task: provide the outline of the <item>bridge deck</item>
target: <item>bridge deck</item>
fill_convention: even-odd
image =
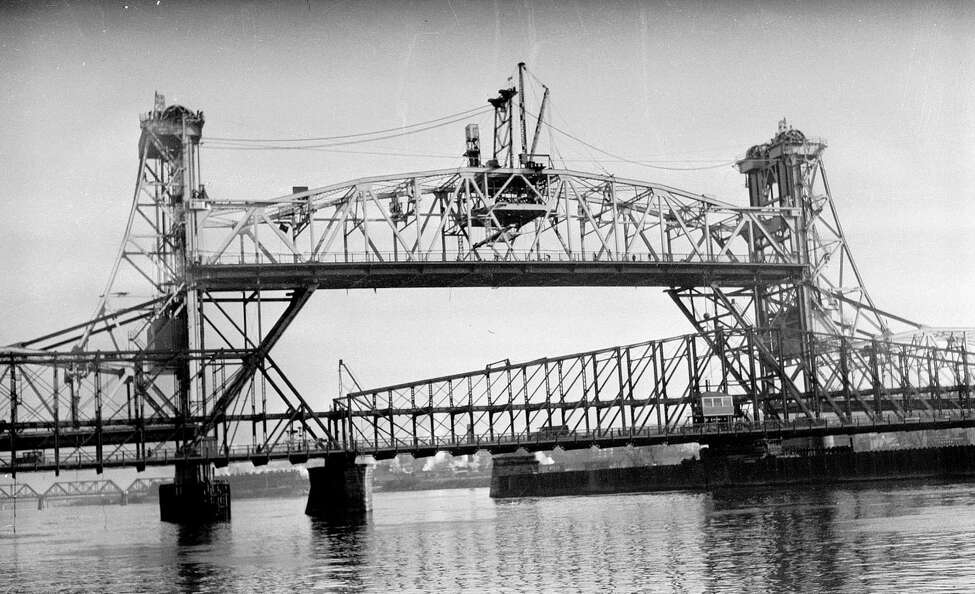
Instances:
[[[120,451],[97,460],[93,453],[78,452],[61,460],[59,470],[76,470],[134,466],[138,462],[148,466],[166,466],[180,460],[207,461],[223,466],[230,463],[253,462],[258,465],[277,460],[297,463],[349,454],[370,455],[378,459],[388,459],[400,454],[411,454],[417,457],[429,457],[443,450],[457,456],[486,450],[494,454],[512,453],[520,450],[533,451],[549,451],[557,447],[567,450],[584,449],[594,446],[607,447],[642,446],[693,443],[707,444],[744,443],[761,439],[781,439],[807,437],[845,436],[870,433],[975,428],[975,411],[962,411],[938,417],[925,417],[907,421],[891,416],[870,421],[862,419],[850,424],[826,423],[803,419],[791,422],[737,423],[733,426],[691,425],[671,430],[651,428],[635,429],[612,429],[603,431],[553,436],[536,433],[496,436],[492,438],[448,438],[420,441],[413,443],[359,442],[348,443],[341,447],[316,447],[311,444],[284,444],[263,452],[249,446],[235,446],[223,457],[185,456],[173,449],[158,449],[149,457],[139,459],[127,451]],[[0,472],[31,472],[52,471],[56,469],[52,460],[11,465],[9,461],[0,459]]]
[[[212,290],[253,290],[257,285],[264,289],[287,289],[314,284],[321,289],[452,287],[543,286],[703,286],[715,281],[730,286],[743,286],[758,282],[782,281],[800,276],[803,268],[800,264],[782,263],[712,262],[610,261],[410,261],[376,262],[323,262],[216,264],[195,266],[191,272],[193,283],[197,288]]]

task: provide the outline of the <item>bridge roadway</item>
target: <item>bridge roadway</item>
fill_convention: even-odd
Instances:
[[[469,455],[485,449],[494,455],[519,451],[550,451],[557,447],[567,450],[585,449],[595,446],[603,448],[697,443],[709,445],[747,443],[762,439],[783,439],[811,437],[844,436],[873,433],[975,428],[975,410],[961,410],[920,416],[905,420],[891,414],[873,419],[857,418],[845,425],[835,420],[801,419],[789,422],[769,421],[756,423],[738,422],[732,425],[691,425],[661,430],[651,427],[569,433],[564,435],[548,435],[537,432],[488,438],[441,438],[404,443],[353,441],[343,444],[293,442],[265,450],[252,446],[233,446],[223,455],[185,455],[173,448],[156,448],[142,458],[125,451],[104,455],[100,462],[93,452],[77,452],[62,458],[57,466],[47,458],[33,463],[0,461],[0,473],[38,472],[147,466],[167,466],[179,461],[206,462],[222,467],[232,463],[252,462],[256,467],[272,461],[284,461],[299,464],[315,459],[346,458],[350,455],[371,456],[378,460],[389,459],[399,454],[410,454],[418,458],[429,457],[443,451],[456,455]]]
[[[189,282],[195,288],[211,291],[252,290],[256,287],[266,290],[289,290],[296,287],[313,285],[321,289],[471,287],[633,286],[648,287],[704,286],[717,282],[727,286],[745,286],[757,283],[774,283],[800,278],[804,267],[800,264],[787,262],[707,261],[659,261],[646,259],[633,255],[632,259],[568,260],[546,260],[542,257],[534,260],[426,261],[420,260],[336,262],[222,263],[193,266],[189,274]]]

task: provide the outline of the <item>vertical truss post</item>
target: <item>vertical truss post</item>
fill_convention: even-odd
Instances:
[[[97,466],[96,470],[97,474],[103,473],[103,437],[102,414],[102,374],[96,363],[96,368],[94,372],[95,396],[95,428],[96,456]]]
[[[53,377],[52,380],[52,413],[54,428],[54,448],[55,476],[60,476],[60,437],[61,433],[60,426],[60,410],[59,406],[60,394],[59,369],[56,365],[52,370]]]
[[[625,349],[626,357],[626,373],[625,377],[626,385],[626,397],[629,404],[630,426],[632,432],[635,428],[634,407],[633,370],[632,363],[631,348]]]
[[[553,426],[552,411],[551,394],[552,394],[549,375],[550,373],[549,363],[546,359],[543,363],[545,398],[546,424],[549,428]]]
[[[455,423],[454,402],[453,389],[453,382],[448,379],[448,400],[451,411],[449,414],[449,419],[451,442],[456,444],[457,440],[456,438]]]
[[[467,433],[468,438],[479,438],[475,432],[474,408],[472,378],[468,376],[467,381],[467,403],[468,425]]]
[[[516,438],[515,427],[515,412],[514,399],[512,383],[511,369],[509,365],[505,370],[506,383],[507,405],[509,420],[509,431],[512,438]]]
[[[842,391],[845,404],[847,421],[849,422],[853,418],[851,389],[849,361],[849,350],[848,339],[845,337],[840,337],[840,368]]]
[[[411,415],[411,420],[413,440],[413,446],[417,448],[418,442],[418,438],[417,415],[415,411],[417,406],[416,401],[416,387],[410,387],[410,401],[411,409],[414,411]]]
[[[962,339],[961,344],[961,356],[963,375],[963,380],[962,387],[960,391],[960,399],[963,409],[968,410],[971,408],[971,401],[970,372],[968,364],[968,357],[966,341]]]
[[[592,384],[594,395],[593,401],[596,420],[596,431],[600,436],[602,433],[602,427],[600,411],[599,375],[597,365],[596,356],[594,353],[591,357],[593,378],[592,380]]]
[[[663,345],[659,342],[654,342],[652,349],[652,357],[654,372],[654,377],[656,382],[653,388],[654,392],[654,407],[657,418],[657,428],[658,432],[669,432],[670,428],[666,400],[666,387],[667,383],[666,372],[666,368],[663,353]]]
[[[882,386],[880,376],[878,356],[879,343],[876,339],[870,341],[870,348],[869,361],[872,392],[874,404],[874,414],[880,417],[883,417],[881,394]]]
[[[10,438],[10,452],[12,468],[12,477],[16,478],[17,443],[18,421],[19,395],[18,390],[17,363],[11,361],[10,366],[10,414],[11,420],[9,432]]]
[[[748,329],[746,333],[746,340],[745,344],[747,351],[745,355],[748,361],[748,385],[751,396],[752,410],[752,419],[755,421],[764,420],[764,403],[767,401],[766,382],[761,382],[763,393],[759,394],[758,383],[756,379],[756,370],[755,366],[757,349],[755,343],[755,333],[754,329]]]
[[[625,398],[627,391],[627,383],[623,376],[623,361],[621,348],[617,347],[615,350],[615,363],[617,371],[618,390],[617,403],[618,409],[621,419],[621,424],[624,431],[627,429],[628,425],[626,417]]]

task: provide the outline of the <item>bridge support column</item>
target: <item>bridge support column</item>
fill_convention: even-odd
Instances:
[[[375,461],[371,458],[357,460],[354,455],[326,457],[324,466],[308,468],[310,487],[305,513],[311,517],[330,519],[357,519],[368,515],[372,509],[373,473]]]
[[[512,454],[499,454],[492,457],[493,462],[490,491],[490,498],[529,497],[536,495],[537,489],[536,475],[538,471],[539,462],[533,454],[522,452]]]
[[[230,519],[231,511],[230,489],[228,482],[215,480],[214,467],[211,463],[177,462],[175,470],[175,481],[171,484],[163,484],[159,486],[160,517],[162,521],[183,524],[202,524],[217,521],[226,521]]]

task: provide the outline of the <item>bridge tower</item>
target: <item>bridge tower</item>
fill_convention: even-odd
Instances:
[[[135,258],[141,256],[148,260],[139,271],[155,275],[151,279],[155,295],[168,297],[163,303],[155,306],[146,333],[146,350],[167,352],[176,355],[167,361],[150,364],[147,371],[157,377],[171,376],[176,423],[180,424],[206,409],[205,383],[200,381],[201,362],[188,355],[202,348],[201,292],[188,284],[189,270],[198,249],[198,228],[207,208],[206,190],[199,183],[199,147],[204,124],[203,114],[178,105],[166,106],[164,97],[157,93],[152,111],[140,118],[139,151],[147,200],[138,198],[134,207],[143,219],[156,221],[154,232],[136,237],[130,232],[124,252],[127,261],[138,267]],[[174,484],[159,486],[161,520],[176,522],[195,522],[230,518],[229,485],[215,480],[212,461],[195,459],[176,462]],[[197,459],[202,453],[199,436],[176,442],[183,454]],[[133,247],[139,241],[152,244]],[[209,446],[213,440],[207,439],[202,442]],[[112,294],[107,290],[103,300]]]
[[[825,140],[810,138],[782,119],[775,134],[769,141],[751,147],[737,166],[746,179],[750,208],[773,208],[783,214],[764,218],[759,233],[744,227],[735,232],[748,241],[750,261],[767,262],[779,255],[783,246],[789,246],[804,268],[801,276],[785,281],[759,281],[743,286],[728,286],[715,282],[703,286],[671,288],[669,294],[698,332],[712,333],[715,349],[722,353],[733,375],[740,378],[757,377],[755,417],[788,419],[792,415],[819,417],[825,399],[817,395],[816,342],[821,341],[880,338],[891,334],[891,323],[912,323],[877,309],[867,292],[844,234],[830,190],[822,157],[827,145]],[[759,354],[757,374],[744,369],[740,353],[755,349]],[[725,338],[741,331],[754,331],[749,342]],[[789,395],[779,401],[767,396],[776,393]]]
[[[198,184],[199,148],[204,122],[203,114],[178,105],[166,107],[164,97],[157,93],[153,111],[141,118],[140,156],[148,173],[148,193],[152,197],[151,206],[136,205],[143,217],[151,213],[159,222],[154,234],[142,239],[153,243],[150,259],[155,260],[145,269],[154,273],[154,289],[157,294],[172,297],[157,308],[147,331],[147,349],[182,352],[199,349],[201,340],[198,324],[199,292],[186,287],[185,282],[190,261],[197,248],[198,212],[206,209],[205,190]],[[173,374],[177,387],[177,411],[184,417],[189,416],[201,397],[191,379],[196,375],[189,358],[183,357],[160,366],[159,372]],[[145,251],[127,249],[125,254],[128,261]]]
[[[207,252],[206,230],[222,229],[223,219],[213,213],[214,204],[200,180],[200,147],[205,119],[203,113],[167,103],[157,92],[152,110],[140,115],[139,162],[134,193],[124,234],[107,282],[92,316],[81,324],[3,348],[0,393],[13,425],[8,441],[12,459],[28,459],[15,451],[24,440],[16,438],[19,424],[41,423],[53,436],[35,441],[35,447],[51,448],[56,474],[64,463],[63,448],[75,464],[102,470],[106,457],[117,457],[141,470],[162,459],[176,467],[174,491],[160,498],[164,520],[195,522],[229,515],[229,496],[214,478],[214,463],[226,464],[232,446],[240,447],[249,436],[252,458],[260,461],[297,426],[318,445],[330,443],[329,430],[270,357],[270,351],[316,288],[305,282],[266,291],[250,276],[231,290],[210,289],[200,284],[198,269]],[[274,224],[274,236],[287,240],[286,221],[297,234],[303,222],[297,214]],[[68,415],[71,428],[89,431],[86,438],[68,442],[61,433]],[[256,238],[257,230],[241,226],[242,233]],[[250,424],[250,435],[241,429],[241,419]]]

